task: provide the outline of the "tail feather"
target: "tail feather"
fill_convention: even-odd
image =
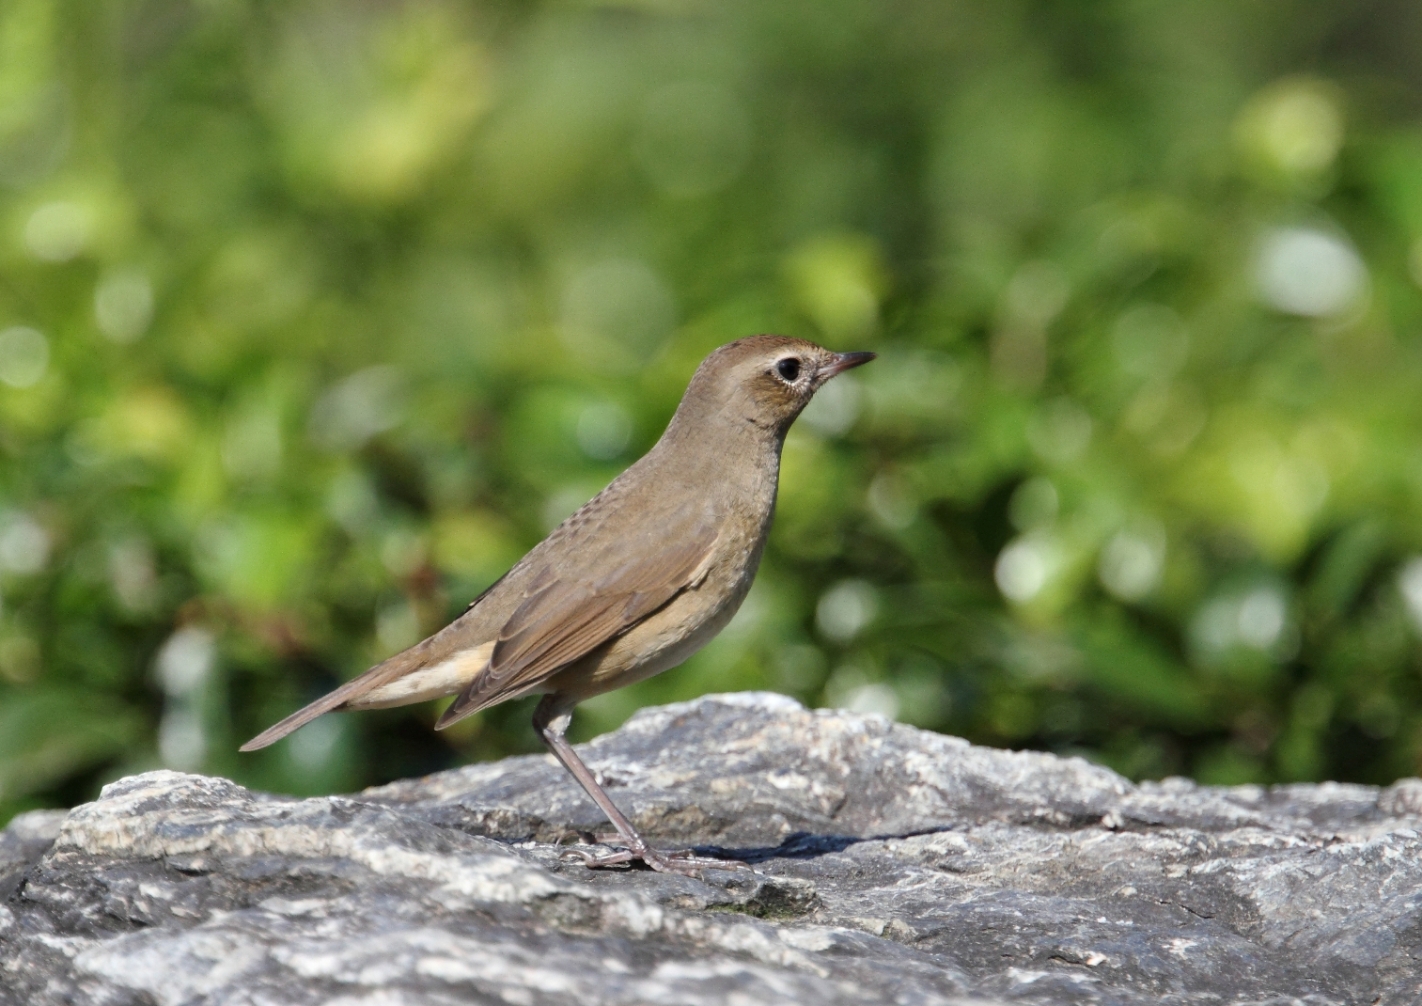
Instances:
[[[250,752],[267,747],[327,712],[333,711],[421,665],[427,648],[422,644],[392,657],[285,718],[241,746],[240,752]]]
[[[442,730],[467,717],[488,707],[518,696],[497,692],[483,696],[479,699],[474,699],[470,688],[466,688],[442,714],[435,724],[434,730]]]

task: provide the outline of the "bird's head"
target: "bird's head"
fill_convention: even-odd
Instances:
[[[699,423],[730,421],[733,425],[748,424],[781,437],[819,389],[837,374],[875,359],[872,352],[836,353],[806,340],[774,335],[758,335],[734,341],[712,352],[699,366],[678,409],[678,419],[690,419]]]

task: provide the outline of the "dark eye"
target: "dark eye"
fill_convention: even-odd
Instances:
[[[788,382],[794,382],[799,376],[801,364],[799,360],[793,357],[780,360],[776,365],[776,369],[781,378]]]

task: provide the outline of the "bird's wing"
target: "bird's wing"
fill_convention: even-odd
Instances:
[[[486,706],[527,691],[549,676],[636,625],[704,576],[717,534],[711,520],[672,519],[656,530],[658,541],[625,542],[625,550],[636,556],[620,563],[583,563],[583,570],[561,570],[552,563],[529,585],[524,599],[500,629],[488,667],[464,689],[435,725],[439,730]]]
[[[437,645],[438,637],[432,637],[391,657],[285,718],[241,746],[240,751],[248,752],[267,747],[325,713],[333,711],[407,674],[417,670],[441,655],[441,648]],[[507,573],[470,602],[469,608],[473,609],[507,578]]]

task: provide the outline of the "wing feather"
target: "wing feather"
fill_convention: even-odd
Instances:
[[[715,544],[716,532],[710,521],[673,521],[661,545],[650,554],[623,563],[595,579],[559,578],[555,569],[531,583],[528,595],[501,628],[488,668],[461,693],[436,724],[437,730],[489,705],[524,692],[629,629],[666,604],[698,579]]]

